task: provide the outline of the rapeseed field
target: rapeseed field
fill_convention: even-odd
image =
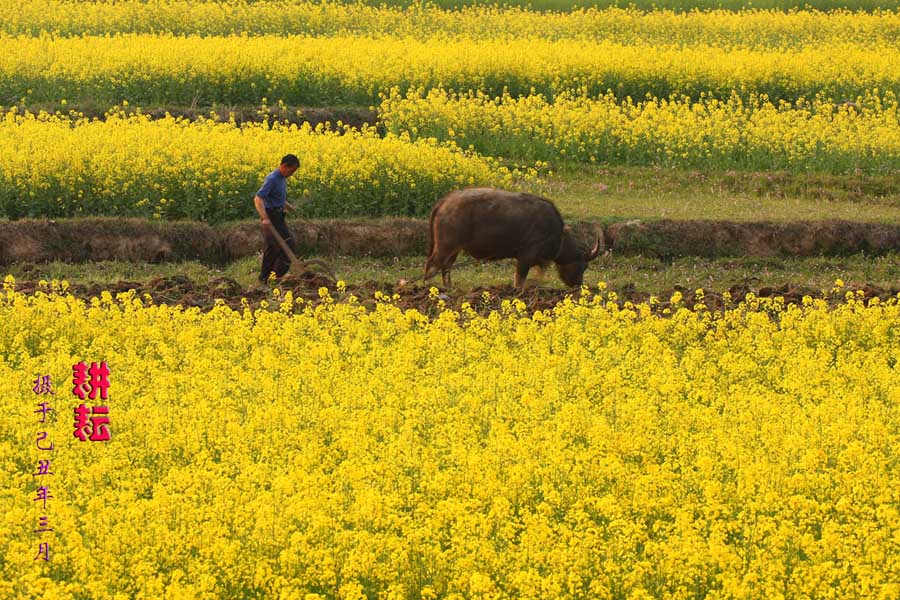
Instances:
[[[587,290],[549,311],[530,313],[516,300],[483,317],[470,308],[439,311],[434,318],[397,308],[387,295],[369,312],[336,288],[313,308],[277,291],[260,308],[198,310],[155,304],[150,297],[105,294],[86,303],[66,295],[59,281],[33,296],[18,295],[9,276],[0,303],[0,366],[4,397],[15,399],[4,414],[2,446],[9,476],[3,480],[0,595],[21,598],[623,598],[898,597],[900,569],[900,488],[898,481],[900,307],[895,299],[865,303],[852,294],[831,309],[824,299],[793,305],[750,297],[722,312],[681,308],[679,297],[663,312],[655,299],[644,305],[620,304],[613,292]],[[72,438],[72,365],[80,360],[109,362],[111,441],[85,445]],[[47,429],[55,442],[52,515],[54,556],[44,569],[35,569],[29,534],[43,512],[32,502],[36,426]],[[48,425],[36,425],[34,379],[44,373],[59,383]]]

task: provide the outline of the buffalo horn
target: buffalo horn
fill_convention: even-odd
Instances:
[[[592,249],[585,255],[585,261],[591,261],[596,259],[600,252],[602,243],[602,236],[598,235],[596,243]]]

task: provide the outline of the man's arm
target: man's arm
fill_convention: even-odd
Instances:
[[[267,177],[264,181],[261,187],[256,194],[254,198],[254,204],[258,213],[260,214],[261,220],[263,225],[266,225],[270,223],[265,208],[265,198],[269,197],[271,193],[273,185],[273,181],[271,177]]]
[[[266,225],[270,224],[267,214],[265,210],[264,200],[258,194],[254,198],[254,204],[257,211],[260,215],[262,224]]]

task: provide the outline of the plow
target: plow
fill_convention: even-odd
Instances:
[[[269,225],[268,228],[269,233],[273,236],[290,260],[290,272],[294,275],[299,277],[309,272],[327,277],[335,284],[337,279],[331,266],[321,259],[310,259],[302,260],[298,259],[289,246],[273,226]]]

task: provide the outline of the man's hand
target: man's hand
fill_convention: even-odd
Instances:
[[[263,227],[270,226],[271,226],[271,223],[269,219],[267,218],[262,218],[261,220],[261,224]]]

